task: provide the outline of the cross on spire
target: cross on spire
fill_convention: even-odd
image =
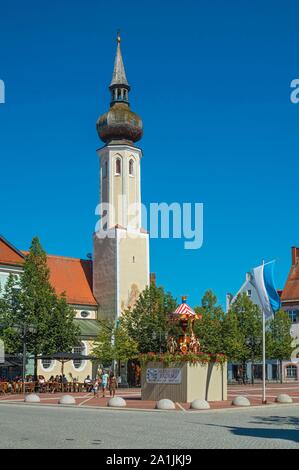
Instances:
[[[127,80],[123,61],[122,56],[120,45],[121,41],[120,32],[118,29],[117,34],[117,48],[112,79],[110,86],[110,90],[112,86],[113,87],[122,85],[126,87],[130,87]]]

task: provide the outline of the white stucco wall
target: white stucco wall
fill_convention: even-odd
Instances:
[[[3,290],[5,287],[5,286],[10,274],[12,274],[18,276],[21,274],[22,270],[22,268],[11,266],[0,265],[0,296],[4,295],[3,294]]]

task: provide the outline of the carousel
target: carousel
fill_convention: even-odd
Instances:
[[[177,339],[173,336],[169,336],[167,345],[168,347],[168,351],[172,354],[179,353],[184,354],[191,353],[198,354],[200,351],[200,343],[198,338],[194,332],[194,321],[199,320],[203,317],[196,313],[187,303],[187,296],[182,296],[182,302],[176,310],[170,316],[170,320],[175,324],[179,324],[181,335],[180,333]]]
[[[194,331],[195,322],[202,319],[202,316],[196,313],[187,303],[187,298],[183,296],[181,305],[171,314],[169,319],[173,327],[173,334],[167,338],[167,349],[169,354],[166,355],[162,354],[149,353],[146,361],[142,369],[141,386],[141,392],[142,400],[155,401],[166,399],[182,403],[191,403],[195,400],[216,401],[227,400],[227,371],[226,364],[221,367],[214,367],[209,362],[209,355],[203,354],[204,360],[200,350],[200,342]],[[167,361],[162,360],[167,356]]]

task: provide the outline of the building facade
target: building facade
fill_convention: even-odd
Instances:
[[[247,271],[244,282],[237,293],[233,295],[229,293],[226,296],[226,311],[228,312],[229,308],[235,301],[239,295],[246,294],[250,298],[253,303],[261,308],[260,300],[257,292],[253,275]],[[252,380],[252,375],[254,376],[254,380],[262,380],[262,363],[256,363],[252,369],[252,363],[249,361],[246,365],[246,373],[247,379],[250,383]],[[279,381],[279,365],[277,361],[268,360],[266,364],[266,376],[268,380]],[[236,381],[239,375],[240,364],[234,363],[228,363],[228,381],[232,382]]]
[[[290,359],[283,362],[283,381],[299,381],[299,273],[298,269],[299,255],[299,248],[292,247],[292,264],[286,284],[283,290],[278,292],[281,299],[281,309],[287,311],[292,322],[291,333],[294,339],[293,344],[294,350]],[[254,278],[251,273],[246,273],[245,281],[235,296],[227,293],[226,300],[226,312],[239,295],[246,294],[252,301],[255,304],[262,308],[255,284]],[[268,381],[280,381],[280,371],[279,362],[274,360],[266,360],[266,376]],[[249,361],[246,372],[249,382],[252,380],[252,372],[255,380],[262,380],[262,362],[255,364],[253,372]],[[237,379],[239,364],[231,363],[228,366],[228,379],[232,382]]]
[[[143,135],[142,119],[130,110],[129,97],[130,87],[127,80],[120,47],[120,35],[117,39],[117,47],[112,80],[110,85],[111,101],[109,111],[98,119],[97,124],[98,134],[105,146],[97,151],[100,162],[100,201],[104,209],[99,211],[100,219],[94,238],[94,250],[92,259],[81,259],[47,255],[47,262],[50,272],[50,281],[58,296],[65,292],[67,303],[74,308],[76,316],[74,321],[79,325],[81,333],[80,345],[74,345],[73,353],[90,356],[92,352],[92,345],[101,328],[100,320],[108,319],[115,323],[126,308],[133,306],[142,290],[149,284],[149,235],[141,228],[141,168],[142,150],[134,145]],[[21,275],[25,259],[26,253],[13,246],[8,240],[0,235],[0,296],[10,274]],[[91,361],[78,359],[64,364],[64,372],[68,379],[75,377],[81,382],[87,375],[95,376],[96,370]],[[38,373],[48,377],[61,374],[61,365],[58,361],[47,359],[39,361]],[[27,373],[32,373],[29,365]],[[2,370],[2,374],[9,373]]]
[[[67,302],[75,310],[75,322],[79,326],[81,334],[80,340],[80,344],[74,346],[73,352],[87,356],[91,354],[92,347],[92,343],[100,331],[100,324],[98,321],[98,306],[92,291],[92,261],[51,255],[47,255],[47,264],[50,271],[50,281],[58,296],[65,292]],[[7,240],[0,235],[0,284],[1,288],[0,295],[4,288],[10,273],[18,277],[22,274],[25,258],[27,253],[16,248]],[[91,361],[85,361],[77,359],[66,363],[64,369],[67,377],[75,377],[81,380],[88,375],[94,375],[95,371]],[[61,365],[59,361],[46,359],[38,362],[38,373],[48,378],[52,375],[56,376],[61,374]],[[33,361],[29,361],[27,368],[27,374],[33,373]],[[2,370],[0,375],[13,375],[15,371]]]
[[[294,380],[299,381],[299,247],[291,247],[291,266],[287,280],[281,296],[282,309],[288,312],[292,324],[291,329],[291,333],[294,338],[294,350],[290,361],[284,364],[285,375],[290,380]]]

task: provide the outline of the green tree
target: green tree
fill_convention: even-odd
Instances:
[[[214,354],[224,352],[223,329],[223,323],[224,313],[221,306],[217,305],[217,297],[211,290],[207,290],[202,299],[202,305],[194,308],[197,313],[202,315],[202,319],[195,322],[194,329],[195,334],[198,336],[201,344],[201,351]]]
[[[113,333],[114,327],[112,322],[103,322],[99,333],[96,339],[93,344],[92,351],[92,356],[96,358],[105,365],[111,364],[114,358],[113,357],[114,353],[113,352],[112,340],[113,342]]]
[[[21,321],[21,312],[19,307],[20,303],[20,285],[18,277],[12,274],[10,274],[3,290],[1,293],[0,304],[0,338],[4,341],[6,353],[22,353],[22,344],[20,332],[16,330],[16,325],[20,325]]]
[[[280,366],[280,382],[283,383],[283,375],[282,364],[283,360],[289,360],[292,352],[294,348],[292,346],[293,339],[290,332],[291,322],[286,311],[280,310],[274,316],[274,317],[267,322],[266,345],[267,357],[271,359],[275,359],[279,360]]]
[[[34,356],[36,376],[38,356],[42,354],[51,354],[64,349],[68,351],[79,342],[79,329],[73,321],[75,314],[74,310],[67,304],[64,296],[58,297],[55,292],[50,282],[50,274],[47,264],[47,258],[38,238],[34,238],[28,254],[25,260],[23,272],[19,279],[11,276],[4,290],[3,300],[0,307],[3,326],[2,331],[5,347],[13,352],[20,352],[22,343],[22,336],[26,325],[26,341],[27,351]]]
[[[125,311],[122,318],[123,323],[131,338],[135,340],[138,345],[138,349],[140,353],[155,352],[165,352],[167,349],[167,335],[175,333],[176,329],[175,325],[171,324],[169,320],[169,314],[173,313],[177,305],[176,301],[170,293],[165,292],[163,288],[152,284],[140,294],[135,306],[131,309]]]
[[[239,337],[241,347],[237,359],[242,363],[243,369],[243,381],[245,381],[246,362],[251,361],[252,373],[252,383],[254,383],[254,366],[256,361],[261,359],[262,353],[262,314],[260,308],[252,302],[250,298],[244,293],[237,297],[236,301],[232,304],[231,309],[232,314],[235,314],[238,319],[239,325],[239,329],[242,333]]]
[[[34,357],[34,364],[35,376],[37,373],[37,356],[44,353],[47,343],[51,335],[48,327],[50,323],[51,316],[55,308],[55,304],[56,298],[54,290],[50,283],[50,273],[48,268],[46,255],[37,237],[32,240],[32,244],[24,264],[24,270],[20,280],[21,289],[20,292],[20,302],[19,306],[22,319],[25,324],[30,326],[31,332],[28,333],[27,342],[27,349]]]
[[[43,354],[47,355],[51,355],[57,352],[71,352],[74,346],[80,343],[80,329],[78,325],[76,325],[74,321],[75,313],[73,308],[67,304],[65,294],[62,294],[61,297],[57,297],[54,299],[52,312],[48,319],[47,330],[48,331],[46,339],[43,349]]]
[[[229,362],[241,361],[242,362],[246,361],[246,356],[248,353],[246,346],[246,340],[244,332],[242,331],[238,315],[235,310],[229,310],[224,317],[222,331],[223,337],[224,351],[226,355]]]

